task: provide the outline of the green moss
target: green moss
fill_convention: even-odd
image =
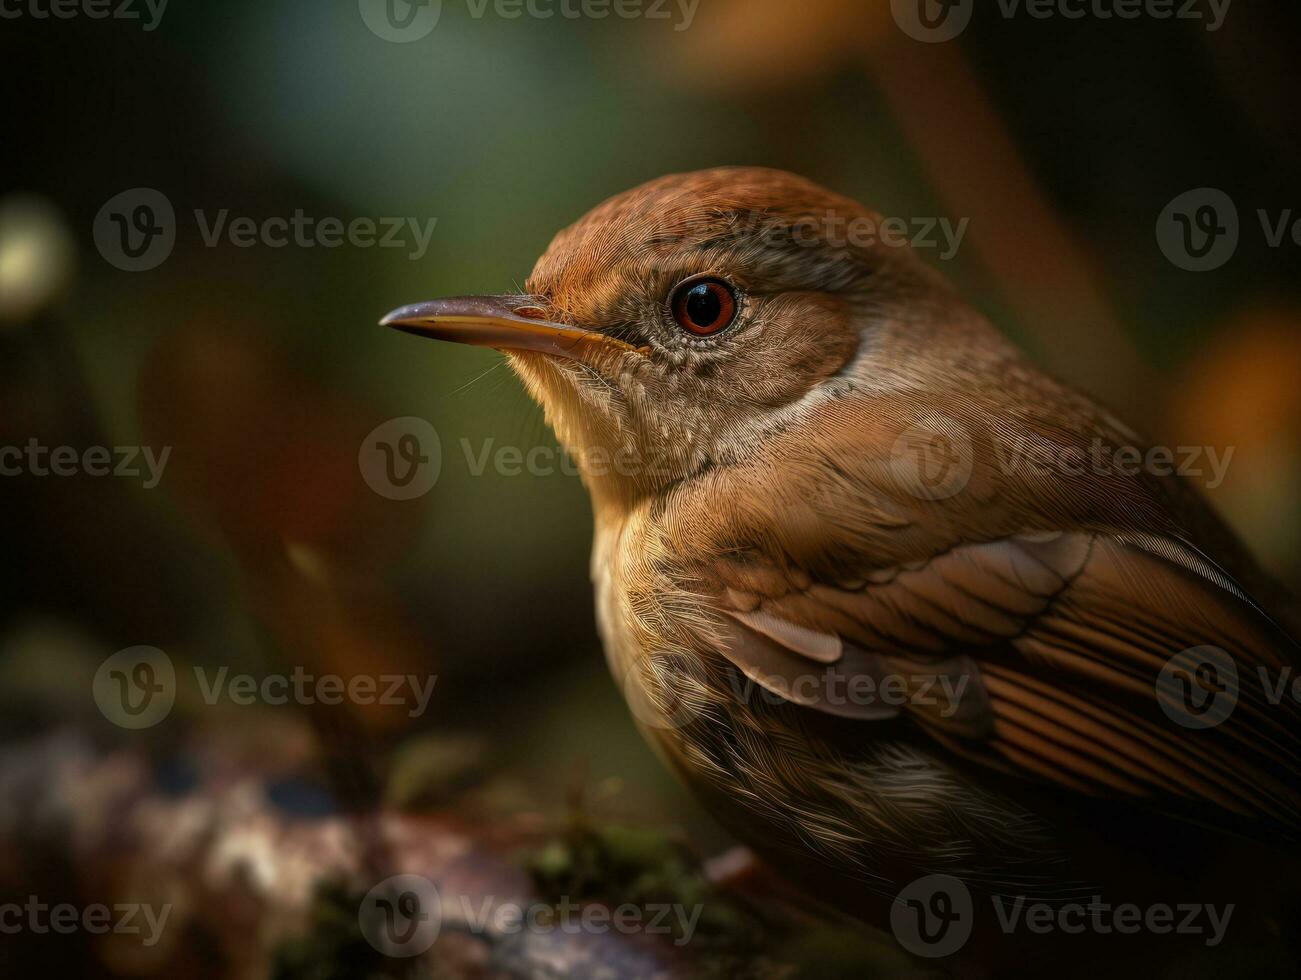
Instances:
[[[383,956],[368,943],[361,931],[358,912],[363,896],[341,881],[324,882],[318,889],[312,906],[310,926],[303,935],[283,943],[273,951],[271,976],[276,980],[412,980],[419,975],[417,962],[393,960]]]
[[[669,922],[674,942],[691,947],[692,953],[719,956],[755,949],[764,928],[758,917],[736,899],[712,887],[695,857],[677,836],[662,831],[618,824],[600,825],[576,818],[560,835],[524,855],[525,864],[545,901],[599,902],[612,907],[627,903],[643,908],[667,903],[700,913],[692,918],[691,935],[684,935],[682,922],[676,916]]]

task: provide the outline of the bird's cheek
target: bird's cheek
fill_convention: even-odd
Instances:
[[[859,336],[849,311],[836,297],[819,294],[802,294],[774,307],[760,341],[752,345],[748,353],[750,376],[768,381],[775,377],[784,379],[797,397],[843,368],[853,359],[859,344]]]

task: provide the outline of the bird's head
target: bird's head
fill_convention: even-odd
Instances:
[[[756,450],[770,432],[787,430],[821,401],[842,396],[856,382],[887,384],[917,370],[911,355],[924,350],[944,319],[934,315],[936,305],[951,302],[947,288],[907,247],[883,241],[877,214],[794,175],[760,168],[726,168],[661,178],[612,198],[557,235],[528,278],[524,295],[450,298],[406,306],[389,314],[382,323],[417,334],[501,349],[543,407],[559,438],[577,461],[598,506],[631,502],[716,465],[738,462]]]

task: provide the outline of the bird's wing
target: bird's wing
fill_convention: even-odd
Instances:
[[[951,748],[988,765],[1092,795],[1128,797],[1166,808],[1235,815],[1229,821],[1262,822],[1287,830],[1301,830],[1301,711],[1291,693],[1294,646],[1225,574],[1190,546],[1169,538],[1082,531],[1005,537],[951,548],[923,562],[863,571],[859,578],[819,581],[803,571],[735,557],[719,560],[709,569],[723,623],[722,651],[752,681],[808,708],[867,721],[903,714]]]

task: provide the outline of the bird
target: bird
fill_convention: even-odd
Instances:
[[[907,243],[890,239],[880,213],[794,174],[760,167],[725,167],[661,177],[604,201],[552,240],[518,295],[447,298],[398,307],[380,323],[417,335],[503,351],[581,472],[595,514],[591,569],[605,657],[650,745],[726,827],[811,900],[867,922],[895,922],[916,883],[957,881],[976,909],[977,933],[998,936],[985,898],[1014,895],[1054,910],[1081,897],[1190,903],[1217,890],[1244,903],[1291,860],[1301,823],[1301,708],[1281,692],[1299,661],[1295,608],[1188,480],[1155,462],[1152,444],[1099,403],[1038,368]]]

